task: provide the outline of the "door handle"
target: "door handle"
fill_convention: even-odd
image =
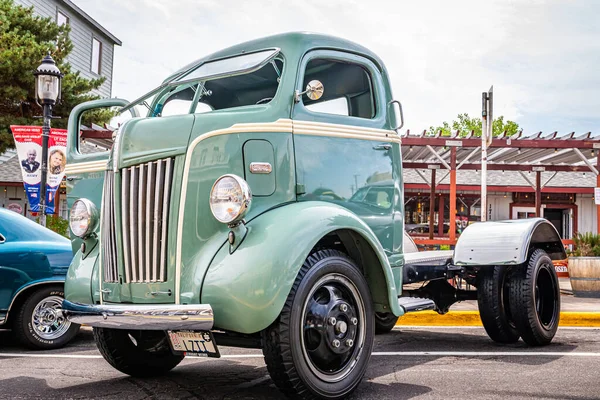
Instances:
[[[162,295],[166,295],[171,296],[172,294],[171,290],[170,289],[167,291],[152,291],[148,293],[153,296]]]
[[[388,143],[383,143],[385,144],[381,144],[373,146],[373,149],[376,150],[390,150],[392,147],[392,145]]]

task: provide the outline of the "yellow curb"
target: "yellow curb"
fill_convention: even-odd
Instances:
[[[444,315],[440,315],[432,311],[423,311],[421,312],[414,312],[406,314],[397,320],[396,326],[482,326],[478,311],[451,311]],[[566,327],[600,327],[600,312],[561,312],[561,314],[559,326]]]

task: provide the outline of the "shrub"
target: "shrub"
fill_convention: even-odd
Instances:
[[[600,257],[600,234],[595,234],[587,232],[588,233],[577,233],[573,239],[575,246],[575,250],[571,255],[578,257]]]

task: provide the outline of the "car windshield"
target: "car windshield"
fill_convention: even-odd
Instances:
[[[121,109],[120,113],[132,108],[136,110],[138,115],[146,115],[150,117],[155,117],[184,114],[191,112],[200,113],[227,108],[268,103],[274,97],[278,87],[283,69],[283,59],[278,57],[279,49],[270,49],[262,51],[206,62],[189,70],[177,76]]]

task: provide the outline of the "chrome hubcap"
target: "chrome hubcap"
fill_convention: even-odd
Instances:
[[[58,296],[50,296],[45,298],[35,306],[31,319],[32,325],[37,335],[46,340],[52,340],[60,337],[69,329],[71,322],[65,319],[60,310],[62,303],[62,298]]]

